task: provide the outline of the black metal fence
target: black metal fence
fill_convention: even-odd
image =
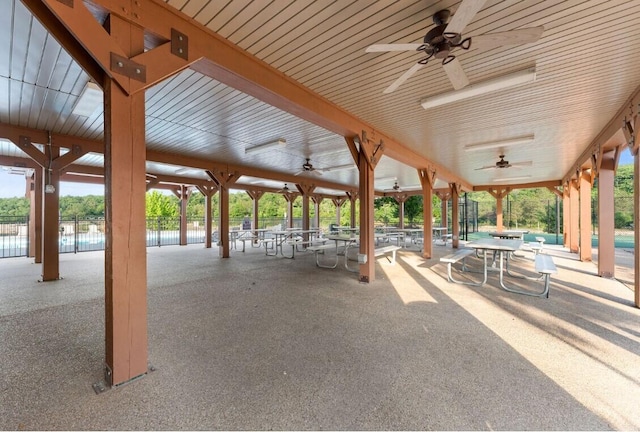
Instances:
[[[24,256],[28,256],[29,238],[29,221],[27,216],[0,216],[0,258]]]

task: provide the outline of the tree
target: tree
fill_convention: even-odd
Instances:
[[[177,197],[173,196],[165,195],[156,190],[146,193],[146,214],[148,218],[153,217],[161,217],[174,218],[179,215],[179,205]]]
[[[414,221],[417,217],[421,216],[423,212],[423,197],[420,195],[411,196],[405,201],[404,208],[405,217],[407,218],[410,225],[413,225]]]

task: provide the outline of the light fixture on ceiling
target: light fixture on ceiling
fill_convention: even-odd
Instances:
[[[245,154],[253,154],[268,150],[274,148],[281,147],[285,147],[287,144],[286,140],[283,138],[278,139],[278,140],[261,144],[251,147],[245,149]]]
[[[278,190],[278,193],[283,193],[287,194],[292,192],[288,187],[286,183],[285,183],[282,189]]]
[[[189,173],[192,173],[201,172],[201,170],[197,168],[189,167],[184,167],[176,169],[174,173],[177,175]]]
[[[487,93],[507,88],[526,83],[535,81],[536,77],[536,72],[534,68],[524,70],[520,71],[467,86],[460,90],[453,91],[444,93],[423,99],[421,102],[422,107],[426,109]]]
[[[326,136],[322,136],[308,140],[308,144],[314,144],[328,141],[336,139],[339,136],[337,135],[324,135]]]
[[[497,182],[514,181],[524,180],[532,177],[530,176],[532,175],[522,175],[524,176],[509,177],[501,178],[497,178],[493,179],[493,182]]]
[[[474,151],[490,149],[498,148],[502,148],[510,146],[525,145],[531,143],[534,139],[534,135],[528,135],[500,141],[492,141],[474,144],[465,145],[464,148],[465,151]]]
[[[72,110],[72,113],[79,116],[89,117],[93,115],[98,108],[103,105],[103,93],[99,86],[89,80],[85,86],[82,92],[78,98]]]
[[[357,168],[355,164],[353,163],[350,163],[346,164],[336,166],[330,167],[328,167],[321,170],[325,171],[336,171],[341,170],[352,169]]]

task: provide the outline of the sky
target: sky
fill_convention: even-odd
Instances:
[[[23,175],[10,174],[6,171],[0,168],[0,198],[20,197],[24,197],[25,189],[25,180]],[[104,195],[104,187],[101,185],[76,183],[65,182],[61,182],[60,187],[60,192],[61,196],[71,195],[73,196],[100,195]],[[624,150],[621,155],[620,161],[619,165],[625,165],[633,163],[633,158],[628,150]]]
[[[24,175],[11,174],[0,168],[0,198],[21,197],[25,197],[25,179]],[[104,195],[104,186],[100,185],[65,182],[60,182],[60,195],[63,196],[70,195],[74,196],[97,195]]]

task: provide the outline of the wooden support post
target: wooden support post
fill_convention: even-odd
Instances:
[[[122,384],[146,373],[148,351],[147,328],[147,285],[145,196],[146,192],[145,162],[146,158],[145,131],[145,94],[141,92],[129,95],[112,79],[106,78],[104,83],[105,187],[105,214],[106,218],[105,253],[105,274],[106,382],[112,385]],[[142,53],[144,49],[144,32],[139,28],[115,16],[111,16],[105,25],[130,56]]]
[[[499,232],[503,231],[504,227],[503,218],[503,199],[510,193],[511,189],[509,187],[502,189],[491,190],[487,191],[496,199],[496,230]]]
[[[433,207],[432,209],[433,184],[435,181],[435,171],[427,169],[422,170],[418,170],[419,177],[421,182],[423,202],[423,219],[424,223],[423,232],[423,251],[422,256],[426,259],[431,259],[433,250]]]
[[[352,140],[348,140],[351,151],[359,170],[359,183],[358,196],[360,200],[360,256],[366,257],[366,262],[360,262],[360,282],[368,283],[375,280],[375,248],[374,225],[374,202],[375,198],[374,181],[374,170],[383,155],[385,147],[383,141],[374,139],[377,136],[373,132],[369,138],[366,131],[362,131],[359,148],[357,152]],[[347,194],[352,202],[351,227],[355,227],[355,193]]]
[[[571,208],[569,195],[570,193],[570,189],[569,182],[563,186],[563,223],[563,246],[569,250],[570,238],[570,220]]]
[[[205,172],[216,184],[219,194],[219,235],[218,239],[219,251],[220,258],[227,258],[230,256],[229,227],[229,189],[238,179],[240,175],[236,172],[232,172],[228,169],[216,169],[214,170],[206,170]]]
[[[245,192],[250,196],[252,200],[253,214],[253,229],[255,230],[259,229],[259,200],[263,195],[264,191],[252,190]],[[257,237],[258,232],[254,231],[253,235]],[[255,240],[256,243],[259,240]]]
[[[503,219],[503,197],[499,195],[496,199],[496,230],[499,232],[503,231],[504,226]]]
[[[318,195],[312,195],[311,198],[314,204],[314,222],[315,228],[320,229],[320,207],[322,200],[323,202],[323,197],[322,197]]]
[[[284,193],[283,196],[287,203],[287,219],[286,224],[288,228],[293,228],[293,213],[294,203],[297,198],[298,194],[296,193]]]
[[[212,242],[212,223],[213,219],[212,214],[212,201],[213,195],[205,195],[205,248],[211,248]]]
[[[409,195],[396,193],[393,196],[398,205],[399,222],[398,226],[400,229],[404,229],[404,219],[405,215],[404,208],[404,204],[408,198],[408,196]]]
[[[192,191],[191,187],[186,185],[181,185],[179,190],[180,210],[180,245],[187,245],[187,212],[188,202],[191,195]]]
[[[368,283],[375,281],[375,250],[374,227],[374,165],[370,164],[364,151],[361,150],[359,156],[359,190],[358,194],[360,198],[360,254],[367,257],[366,263],[361,263],[359,267],[359,278],[360,282]],[[352,226],[354,228],[355,200],[352,200]]]
[[[229,232],[230,228],[229,211],[229,191],[227,187],[220,185],[219,190],[219,224],[219,256],[222,258],[230,258],[230,237]]]
[[[315,184],[299,183],[301,184],[296,184],[296,186],[302,196],[302,230],[310,230],[310,199],[314,189],[315,189]],[[304,233],[302,237],[307,242],[309,238],[309,233]]]
[[[614,217],[614,194],[615,152],[608,152],[603,155],[602,163],[598,175],[598,274],[602,277],[613,278],[615,275],[615,245],[614,232],[615,228]]]
[[[448,229],[448,202],[450,198],[450,190],[445,191],[441,190],[437,190],[435,193],[441,201],[441,215],[440,226]]]
[[[585,172],[581,174],[579,186],[580,204],[580,232],[579,249],[580,261],[592,261],[592,252],[591,229],[592,225],[591,214],[591,174]]]
[[[633,178],[634,190],[634,267],[634,303],[636,307],[640,308],[640,153],[635,147],[634,156],[634,174]],[[636,137],[636,139],[640,139],[640,137]]]
[[[571,253],[579,253],[579,219],[580,213],[579,202],[578,179],[570,181],[569,203],[570,207],[569,232],[569,249]]]
[[[335,206],[336,212],[336,223],[339,227],[341,224],[341,208],[342,206],[345,202],[345,198],[333,198],[332,201]]]
[[[351,193],[349,194],[350,206],[350,227],[355,229],[356,225],[356,201],[358,198],[358,193]]]
[[[452,248],[458,248],[459,244],[459,228],[460,230],[459,221],[459,190],[460,188],[458,184],[454,183],[450,184],[452,205],[452,228],[451,226],[452,234]]]
[[[207,186],[204,185],[200,186],[196,186],[200,192],[204,195],[205,199],[205,248],[211,248],[212,238],[212,222],[213,218],[212,211],[212,198],[217,191],[217,187],[215,185]]]
[[[441,199],[441,227],[448,227],[448,219],[447,215],[448,205],[448,198],[443,198],[445,199]]]
[[[42,281],[51,281],[60,279],[59,272],[59,171],[52,169],[45,169],[43,174],[44,176],[44,189],[42,235]],[[59,157],[60,148],[48,145],[45,148],[45,157],[49,160]]]
[[[29,256],[34,258],[35,263],[42,263],[42,228],[43,206],[43,169],[38,166],[32,175],[29,184],[30,215],[29,222]]]

